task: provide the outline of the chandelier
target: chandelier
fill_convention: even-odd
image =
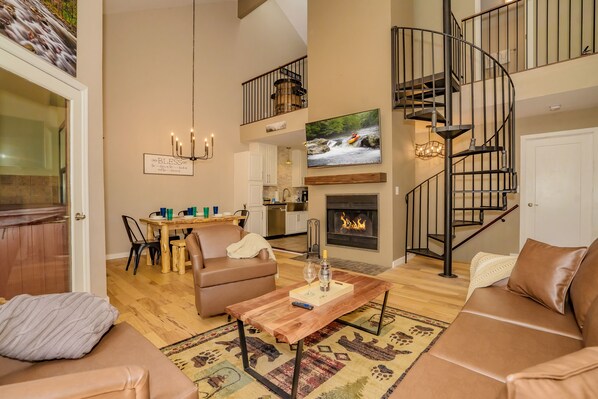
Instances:
[[[204,139],[204,148],[203,155],[195,155],[196,140],[194,131],[195,121],[195,43],[196,21],[196,0],[193,0],[193,4],[192,45],[192,85],[191,106],[192,126],[190,130],[190,155],[188,156],[183,155],[183,142],[171,131],[171,148],[172,156],[181,159],[187,159],[192,161],[201,160],[207,160],[213,158],[214,146],[214,134],[211,134],[211,139],[209,143],[207,138]]]
[[[432,125],[427,125],[428,131],[428,142],[421,144],[416,144],[415,149],[415,155],[419,158],[424,159],[428,159],[439,156],[440,157],[444,157],[444,144],[437,141],[431,140]]]

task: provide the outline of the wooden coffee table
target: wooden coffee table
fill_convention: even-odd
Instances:
[[[237,319],[243,365],[245,371],[278,395],[284,398],[296,398],[298,386],[303,348],[303,339],[313,333],[321,329],[342,316],[353,311],[384,293],[379,324],[376,331],[372,331],[341,320],[337,321],[379,336],[389,291],[392,287],[392,283],[369,277],[335,270],[332,275],[333,279],[355,285],[353,291],[321,306],[314,307],[313,311],[292,306],[293,299],[289,297],[289,291],[305,285],[304,282],[281,288],[256,298],[228,306],[226,312]],[[291,344],[297,343],[295,362],[291,394],[283,391],[249,366],[247,346],[244,329],[244,324],[249,324],[271,335],[281,341]],[[316,283],[312,289],[318,289]]]

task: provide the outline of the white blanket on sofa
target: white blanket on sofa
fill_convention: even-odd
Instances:
[[[477,253],[471,261],[470,270],[470,283],[467,295],[467,300],[471,296],[476,288],[487,287],[505,278],[509,277],[516,262],[518,256],[510,256],[500,255],[482,252]]]
[[[228,257],[236,259],[251,258],[257,256],[262,249],[267,249],[270,260],[276,260],[270,244],[260,235],[253,233],[249,233],[239,241],[229,245],[226,249]]]

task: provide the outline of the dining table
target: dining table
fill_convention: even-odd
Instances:
[[[158,217],[140,218],[139,220],[147,225],[147,236],[149,241],[155,239],[154,229],[160,229],[161,264],[162,273],[169,273],[171,269],[171,257],[169,241],[170,231],[182,229],[195,229],[217,224],[231,224],[238,225],[240,220],[246,219],[246,216],[236,215],[224,215],[222,216],[211,216],[206,218],[202,216],[178,216],[174,217],[170,220],[164,217]],[[151,266],[152,262],[151,257],[147,256],[147,264]]]

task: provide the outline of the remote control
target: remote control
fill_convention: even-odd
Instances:
[[[296,302],[292,302],[292,305],[298,307],[303,308],[308,310],[312,310],[313,308],[313,306],[307,303],[300,302],[294,301]]]

